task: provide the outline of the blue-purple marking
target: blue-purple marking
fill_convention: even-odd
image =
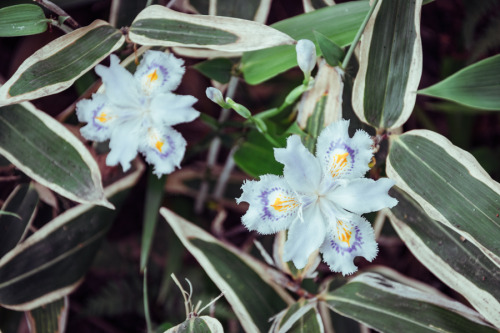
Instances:
[[[330,154],[332,154],[335,149],[342,149],[346,150],[351,158],[351,162],[349,166],[349,171],[352,170],[352,166],[354,165],[355,161],[355,157],[357,153],[357,150],[354,150],[344,143],[339,140],[335,141],[337,142],[332,142],[329,147],[326,153],[325,160],[326,164],[329,164],[330,160]]]
[[[98,115],[104,107],[104,104],[101,104],[98,108],[93,111],[92,124],[99,130],[101,130],[103,129],[108,128],[96,122],[96,119]]]
[[[364,244],[363,240],[359,226],[355,226],[354,229],[354,236],[355,242],[350,246],[346,248],[343,247],[338,244],[335,240],[337,238],[333,237],[330,241],[331,247],[338,253],[352,253],[352,252],[357,250]]]
[[[269,198],[270,194],[271,194],[276,191],[278,191],[283,192],[288,194],[288,192],[279,187],[275,187],[268,190],[266,190],[262,191],[258,197],[263,207],[264,212],[261,216],[261,219],[265,220],[266,219],[274,221],[274,222],[289,216],[293,213],[290,211],[284,214],[280,214],[277,216],[270,211],[269,206],[270,208]]]
[[[168,70],[164,67],[158,64],[154,63],[152,63],[147,69],[145,73],[151,72],[149,71],[152,69],[158,69],[161,71],[163,78],[161,86],[162,86],[167,82],[168,74]]]
[[[171,137],[167,135],[168,136],[163,137],[163,138],[165,141],[164,145],[168,145],[168,149],[166,151],[162,152],[158,151],[158,149],[154,148],[153,149],[157,155],[158,154],[161,158],[166,158],[174,151],[175,147],[174,141],[173,141]]]

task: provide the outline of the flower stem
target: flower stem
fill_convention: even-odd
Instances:
[[[378,0],[374,0],[372,5],[367,15],[361,25],[353,41],[350,46],[346,55],[342,63],[341,67],[345,70],[354,51],[355,47],[356,47],[367,24],[376,6],[377,6]]]
[[[67,22],[73,29],[77,29],[81,27],[80,26],[78,22],[77,22],[61,8],[52,2],[48,0],[33,0],[36,2],[45,7],[59,16],[65,18],[65,22]]]

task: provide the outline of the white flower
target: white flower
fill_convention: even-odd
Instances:
[[[311,154],[302,144],[299,137],[295,135],[288,138],[286,148],[275,149],[275,159],[284,165],[284,176],[265,175],[258,181],[246,181],[242,187],[243,193],[237,202],[246,201],[251,205],[241,221],[247,228],[268,235],[288,228],[288,238],[284,248],[284,260],[292,260],[296,267],[300,269],[306,265],[309,256],[318,248],[323,254],[323,258],[332,271],[341,271],[344,275],[354,273],[358,269],[353,263],[355,256],[363,256],[369,261],[374,259],[378,251],[371,225],[360,214],[379,210],[385,207],[393,207],[398,201],[388,195],[388,190],[394,185],[394,181],[384,178],[377,180],[363,178],[368,169],[373,154],[371,146],[372,140],[366,132],[359,129],[351,139],[348,134],[349,121],[342,120],[334,123],[324,129],[318,138],[316,157]]]
[[[112,166],[120,163],[126,172],[130,167],[130,163],[135,157],[139,150],[146,158],[147,162],[154,165],[154,173],[159,176],[170,173],[179,166],[185,152],[186,142],[182,135],[170,126],[194,120],[200,114],[192,106],[197,101],[196,97],[177,95],[171,92],[179,86],[185,70],[183,66],[183,60],[159,51],[147,51],[144,56],[134,75],[129,72],[119,64],[119,58],[112,54],[110,67],[96,66],[96,72],[102,79],[105,89],[104,93],[93,94],[92,99],[79,101],[76,111],[79,120],[88,124],[81,129],[81,134],[89,140],[102,141],[110,139],[110,152],[107,157],[106,164]]]

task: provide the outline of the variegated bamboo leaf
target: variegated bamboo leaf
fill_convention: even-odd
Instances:
[[[500,327],[500,291],[498,287],[500,283],[500,269],[480,251],[477,247],[463,239],[458,234],[442,224],[430,218],[418,204],[400,189],[394,189],[390,194],[400,202],[389,212],[389,217],[393,226],[412,253],[435,275],[450,287],[464,296],[485,318],[498,327]]]
[[[35,108],[31,103],[25,103],[6,106],[0,108],[0,153],[18,168],[30,177],[41,184],[66,197],[77,202],[98,204],[112,208],[104,197],[104,193],[102,188],[101,175],[97,164],[83,143],[61,124],[57,121],[43,112]]]
[[[328,293],[323,296],[331,310],[343,315],[357,320],[378,331],[386,333],[458,332],[493,333],[497,331],[486,323],[478,313],[460,303],[438,295],[424,292],[418,290],[393,281],[375,273],[365,273],[357,276],[348,283],[333,291]]]
[[[197,316],[186,319],[186,321],[176,326],[171,328],[163,333],[223,333],[224,331],[222,326],[220,322],[216,319],[212,317],[206,316]]]
[[[475,245],[491,260],[500,268],[500,244],[497,237],[500,233],[500,185],[489,176],[471,154],[455,146],[444,137],[434,132],[426,130],[414,130],[399,136],[392,136],[386,171],[389,177],[396,181],[397,185],[419,203],[430,218],[437,220],[464,237]]]
[[[230,17],[185,14],[157,5],[153,5],[146,8],[137,16],[129,30],[129,37],[133,42],[144,45],[177,46],[182,46],[213,49],[221,51],[238,52],[261,49],[274,46],[294,43],[293,39],[284,33],[259,23]]]
[[[116,212],[102,207],[89,204],[82,204],[69,209],[45,225],[24,241],[10,251],[0,259],[0,306],[20,311],[27,311],[55,301],[69,294],[80,284],[98,249],[101,241],[112,223]],[[125,198],[126,190],[135,184],[144,170],[143,164],[136,164],[134,171],[106,188],[105,193],[107,198],[116,205],[120,205]]]
[[[269,319],[284,309],[293,302],[290,296],[279,286],[273,280],[271,276],[276,273],[270,268],[265,266],[250,256],[227,244],[222,243],[200,228],[178,216],[163,207],[159,212],[165,218],[184,245],[198,261],[208,275],[222,292],[234,311],[245,331],[252,332],[267,332],[270,326]]]
[[[14,74],[0,89],[0,106],[38,98],[56,93],[66,89],[72,85],[74,81],[84,74],[124,43],[124,37],[120,31],[101,20],[96,20],[89,26],[78,29],[51,42],[43,47],[25,60]]]
[[[321,317],[317,308],[317,302],[313,301],[307,301],[302,299],[293,304],[274,319],[274,324],[269,333],[282,333],[286,332],[291,333],[299,333],[303,332],[314,333],[323,333],[324,329]]]
[[[0,244],[0,258],[6,253],[16,246],[22,239],[25,235],[35,215],[38,202],[38,194],[34,188],[27,184],[18,185],[6,200],[1,210],[3,210],[15,213],[19,217],[7,215],[0,215]]]
[[[26,316],[30,329],[30,333],[65,333],[66,325],[69,311],[69,301],[67,295],[66,297],[26,312]]]
[[[355,80],[352,103],[357,116],[363,121],[377,128],[395,128],[404,124],[411,114],[415,104],[416,94],[422,71],[422,50],[420,34],[420,15],[422,0],[401,1],[397,0],[379,0],[373,13],[364,31],[361,43],[359,60],[360,66]]]

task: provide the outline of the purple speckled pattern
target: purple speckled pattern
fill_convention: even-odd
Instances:
[[[326,164],[330,163],[329,162],[330,154],[336,149],[342,149],[348,152],[350,157],[351,157],[351,162],[350,169],[351,169],[355,162],[355,157],[357,153],[357,150],[354,150],[349,146],[345,143],[340,140],[337,140],[337,141],[330,143],[330,145],[326,153],[326,156],[324,156]]]
[[[258,197],[263,208],[263,213],[260,217],[264,220],[270,220],[274,222],[286,217],[290,216],[294,210],[289,211],[285,213],[281,213],[278,215],[273,214],[270,210],[269,196],[276,191],[287,194],[289,192],[279,187],[273,187],[273,188],[261,191]]]
[[[156,63],[152,63],[147,69],[145,72],[146,73],[150,72],[150,70],[155,69],[159,69],[162,74],[163,78],[163,80],[160,86],[162,86],[167,82],[168,78],[168,70],[164,67]]]
[[[175,145],[173,139],[169,136],[168,135],[164,137],[165,141],[165,145],[167,145],[168,149],[164,150],[164,152],[160,152],[155,148],[153,148],[153,149],[157,155],[158,155],[163,159],[168,157],[175,149]]]
[[[346,248],[342,247],[335,241],[335,237],[334,237],[330,240],[330,244],[332,248],[333,249],[338,253],[343,255],[345,253],[352,253],[352,252],[357,250],[364,244],[361,232],[358,226],[354,226],[354,237],[355,241],[351,246]]]
[[[104,107],[104,104],[101,104],[100,106],[93,111],[92,122],[93,126],[97,128],[99,130],[103,130],[101,129],[107,128],[96,122],[96,119],[98,115]]]

